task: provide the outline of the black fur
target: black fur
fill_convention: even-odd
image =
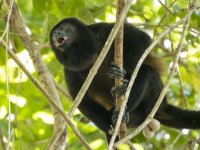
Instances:
[[[90,25],[86,25],[75,18],[67,18],[58,23],[52,30],[50,34],[50,40],[51,46],[57,58],[64,66],[65,80],[69,87],[70,92],[73,98],[75,98],[82,85],[86,78],[91,67],[94,63],[104,44],[114,24],[104,23],[98,23]],[[108,137],[108,132],[112,123],[111,120],[114,108],[114,102],[110,92],[110,90],[114,84],[114,80],[109,78],[106,74],[106,67],[112,62],[114,57],[113,54],[114,49],[113,44],[109,51],[109,52],[99,70],[83,99],[79,107],[80,110],[85,116],[96,124],[98,128],[105,132]],[[145,119],[151,110],[159,96],[163,86],[160,76],[157,70],[147,62],[142,65],[132,89],[127,106],[127,110],[129,113],[129,118],[128,127],[135,127],[141,124]],[[125,78],[129,80],[132,73],[139,59],[151,42],[150,37],[142,31],[129,24],[125,24],[124,31],[124,67],[126,71],[126,75]],[[181,109],[167,104],[166,97],[164,100],[155,116],[155,118],[165,125],[176,128],[187,128],[196,129],[200,128],[200,111],[190,111]],[[63,42],[60,46],[56,46],[56,42],[58,42],[58,38],[63,36],[67,36],[67,40]],[[153,61],[158,61],[155,57]]]

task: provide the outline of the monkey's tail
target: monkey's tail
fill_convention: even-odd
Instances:
[[[200,129],[200,111],[196,111],[184,110],[180,108],[173,106],[169,104],[168,104],[166,108],[162,114],[159,114],[159,113],[154,117],[157,119],[163,124],[167,126],[174,127],[174,128],[178,128],[183,129],[181,128],[194,129]]]

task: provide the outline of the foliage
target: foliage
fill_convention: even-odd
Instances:
[[[8,136],[8,117],[9,107],[11,108],[11,132],[14,136],[12,145],[16,150],[27,149],[45,149],[45,148],[52,136],[53,126],[53,117],[48,103],[42,95],[11,59],[7,57],[4,49],[0,47],[1,54],[0,57],[0,95],[1,99],[0,104],[0,133],[6,143]],[[49,32],[54,25],[61,19],[69,16],[73,16],[77,17],[88,24],[100,21],[105,21],[110,22],[115,20],[115,10],[116,4],[111,0],[48,0],[44,1],[40,0],[17,0],[17,3],[26,23],[30,29],[35,41],[42,46],[49,42]],[[200,68],[200,35],[200,2],[197,3],[198,8],[192,16],[190,26],[181,56],[177,72],[170,86],[168,94],[168,101],[174,105],[189,109],[197,109],[200,105],[200,82],[199,78]],[[127,21],[131,22],[136,26],[144,30],[150,34],[155,39],[163,30],[167,26],[171,25],[185,15],[188,2],[188,0],[180,0],[178,1],[166,0],[166,5],[169,9],[168,11],[156,0],[135,0],[127,16]],[[198,138],[200,135],[198,131],[182,130],[171,129],[163,126],[153,139],[146,140],[141,133],[131,141],[137,149],[181,149],[188,150],[194,148],[198,149]],[[92,123],[86,124],[80,122],[81,115],[78,111],[72,118],[93,149],[106,149],[106,139],[103,134]],[[173,54],[180,39],[182,26],[181,25],[161,40],[155,51],[159,57],[165,57],[168,69],[173,59]],[[41,49],[43,57],[56,81],[65,87],[62,68],[55,58],[49,46]],[[32,65],[30,57],[16,34],[10,30],[9,39],[18,56],[32,74],[37,77],[37,74]],[[70,150],[83,149],[83,147],[70,128],[68,134],[68,146]],[[5,19],[6,13],[4,5],[0,5],[0,33],[4,32],[6,23]],[[65,110],[68,110],[71,105],[70,101],[60,94]],[[163,76],[163,81],[166,81],[167,74]],[[9,106],[8,98],[11,102]]]

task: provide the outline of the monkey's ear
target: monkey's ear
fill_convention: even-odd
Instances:
[[[154,119],[143,129],[143,135],[147,138],[151,138],[155,135],[155,131],[156,133],[160,128],[160,122],[158,120]]]

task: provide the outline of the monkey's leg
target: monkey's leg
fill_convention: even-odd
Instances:
[[[102,106],[97,103],[92,99],[86,96],[85,96],[80,105],[79,106],[79,110],[90,120],[100,129],[105,132],[108,137],[109,133],[109,132],[111,129],[112,121],[111,123],[112,112],[113,110],[108,111],[102,107]]]
[[[128,113],[129,114],[135,110],[141,103],[141,102],[146,99],[144,97],[149,94],[148,91],[149,93],[151,89],[150,88],[154,89],[153,85],[149,85],[149,84],[151,80],[154,75],[153,71],[154,72],[151,67],[146,65],[142,65],[140,69],[131,91],[127,105],[127,107],[124,117],[123,115],[124,122],[125,120],[128,122],[129,117]],[[115,65],[111,64],[110,71],[109,69],[109,74],[113,73],[111,74],[114,74],[109,76],[113,77],[117,77],[115,76],[121,77],[125,77],[125,71],[120,69],[120,68]],[[116,92],[121,93],[119,92],[124,91],[125,93],[127,86],[128,82],[122,84],[122,87],[114,87],[114,91],[113,95],[115,95]],[[116,123],[116,119],[118,118],[118,113],[116,109],[113,114],[112,119],[113,123]],[[131,76],[132,75],[128,74],[126,76],[129,80]],[[124,89],[125,87],[125,91]],[[112,93],[112,90],[111,91]]]
[[[139,71],[132,88],[129,96],[128,105],[127,103],[128,108],[127,108],[129,112],[131,112],[135,110],[141,103],[142,102],[147,100],[145,99],[149,99],[148,103],[149,103],[150,105],[151,101],[150,99],[154,99],[157,100],[157,96],[153,95],[151,96],[151,93],[156,90],[161,90],[156,88],[156,81],[152,82],[154,74],[155,74],[151,67],[150,67],[146,65],[142,65]],[[148,98],[147,98],[149,95],[150,97]],[[155,98],[153,97],[155,96]],[[146,107],[148,107],[147,105]],[[150,84],[151,83],[153,84]]]

